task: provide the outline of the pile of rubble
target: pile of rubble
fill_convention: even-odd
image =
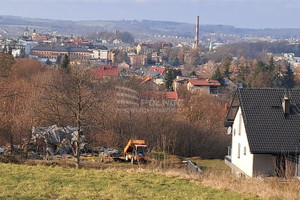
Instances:
[[[76,127],[69,126],[65,127],[58,127],[57,125],[53,125],[49,127],[33,127],[32,130],[32,135],[29,147],[28,146],[28,151],[39,154],[57,155],[72,154],[74,149],[74,142],[76,142],[78,133]],[[82,136],[79,138],[80,150],[84,149],[85,145],[83,141],[84,137],[84,133],[81,131],[79,135]]]
[[[31,152],[31,155],[47,155],[52,156],[57,155],[62,156],[68,154],[73,154],[73,150],[74,150],[73,146],[77,136],[77,128],[72,126],[62,127],[58,127],[57,125],[53,125],[48,127],[32,127],[32,134],[30,142],[28,146],[27,152]],[[121,151],[118,150],[118,149],[103,147],[95,149],[89,148],[86,142],[84,142],[85,137],[84,136],[84,132],[80,132],[80,136],[79,140],[80,148],[81,153],[91,154],[95,156],[113,157],[120,156]]]

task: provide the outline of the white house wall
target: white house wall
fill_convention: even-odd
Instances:
[[[232,164],[238,169],[233,169],[236,171],[241,171],[245,174],[251,177],[253,177],[253,154],[250,153],[249,145],[245,129],[245,127],[241,111],[241,108],[239,107],[238,111],[233,124],[232,129],[232,145],[231,160]],[[238,151],[238,149],[240,143],[240,156],[238,156],[239,149]],[[245,154],[244,153],[244,149],[246,149]]]
[[[100,50],[100,59],[103,60],[107,60],[108,58],[108,51],[106,50]]]
[[[210,94],[210,86],[196,86],[192,85],[190,82],[187,84],[187,88],[188,90],[193,92],[200,91],[205,93]]]

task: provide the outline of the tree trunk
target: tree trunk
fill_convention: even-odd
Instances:
[[[76,136],[76,141],[74,142],[75,148],[75,154],[76,164],[76,168],[81,168],[80,161],[80,133],[81,132],[77,131]]]
[[[80,152],[79,143],[77,143],[76,152],[77,150],[76,161],[76,168],[81,168],[80,161]]]

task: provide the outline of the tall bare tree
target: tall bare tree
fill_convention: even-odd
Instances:
[[[43,112],[44,118],[49,122],[56,123],[64,126],[67,125],[72,125],[77,127],[77,130],[74,134],[75,138],[72,146],[73,155],[76,159],[76,167],[80,167],[80,152],[82,143],[83,135],[83,128],[90,126],[94,115],[92,113],[94,106],[99,102],[97,96],[98,94],[96,85],[92,81],[92,76],[89,71],[84,70],[77,67],[73,67],[70,73],[58,73],[53,76],[52,82],[44,87],[44,94],[42,98],[43,104],[43,108],[39,110]]]

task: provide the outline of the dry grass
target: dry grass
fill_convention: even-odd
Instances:
[[[255,199],[259,198],[239,194],[229,191],[210,188],[198,183],[193,182],[152,172],[149,170],[140,170],[134,169],[126,170],[108,169],[104,170],[86,169],[79,169],[58,167],[36,166],[9,164],[0,164],[0,199],[91,199],[173,199]]]
[[[285,180],[281,180],[275,177],[262,179],[263,178],[238,178],[231,174],[230,168],[224,164],[224,160],[202,160],[198,158],[191,159],[206,171],[202,174],[189,172],[185,170],[180,169],[170,169],[166,170],[160,169],[156,169],[157,172],[163,174],[170,176],[174,176],[178,177],[208,186],[214,188],[239,193],[248,196],[254,196],[259,197],[265,199],[283,199],[300,200],[300,181],[296,178]]]
[[[169,177],[178,177],[194,184],[200,185],[199,184],[214,188],[223,191],[228,191],[246,196],[258,197],[266,199],[300,199],[300,181],[297,179],[290,179],[285,181],[281,181],[276,178],[269,178],[263,179],[255,178],[251,179],[243,178],[238,178],[232,175],[229,167],[225,165],[223,160],[202,160],[196,157],[190,159],[204,170],[204,174],[194,173],[186,170],[186,168],[182,163],[182,159],[175,156],[168,156],[166,160],[152,160],[152,162],[146,165],[139,166],[130,164],[131,163],[100,162],[99,157],[83,157],[82,162],[85,168],[99,169],[118,170],[126,171],[126,173],[137,173],[165,175]],[[34,165],[41,165],[50,166],[57,165],[64,167],[74,167],[74,159],[59,158],[54,161],[44,161],[28,160],[25,164]]]
[[[255,178],[249,179],[251,178],[240,178],[234,177],[231,173],[227,172],[221,172],[217,173],[213,171],[205,173],[201,178],[201,183],[208,186],[215,188],[228,190],[239,193],[244,194],[253,195],[261,197],[265,199],[289,199],[300,200],[300,184],[299,180],[295,178],[284,181],[279,181],[277,177],[263,179]]]

